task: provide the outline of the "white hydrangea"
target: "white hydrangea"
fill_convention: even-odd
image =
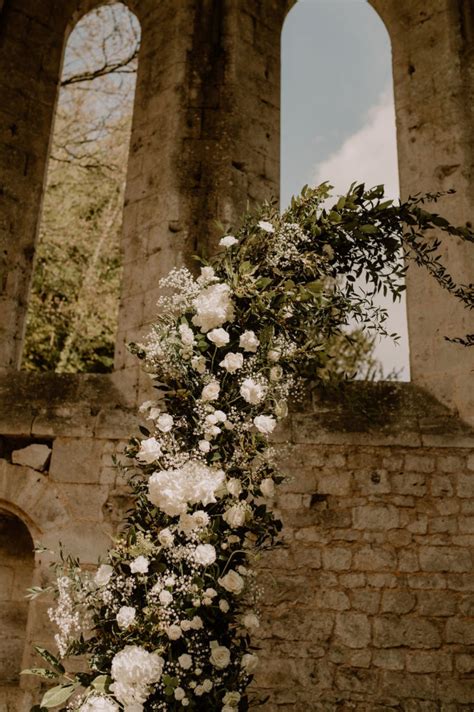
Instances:
[[[119,707],[110,697],[94,694],[93,696],[89,696],[85,702],[83,702],[79,708],[78,712],[119,712]]]
[[[140,646],[128,645],[114,656],[111,667],[111,675],[114,681],[110,687],[110,689],[118,701],[124,706],[136,704],[142,704],[146,702],[150,694],[149,686],[159,681],[162,674],[164,662],[163,658],[155,653],[150,653]]]
[[[240,393],[246,402],[250,404],[255,405],[261,402],[264,398],[266,394],[266,388],[262,384],[255,382],[252,378],[248,378],[243,381],[240,389]]]
[[[156,461],[162,454],[162,450],[160,445],[158,441],[153,437],[145,439],[141,442],[140,448],[137,454],[137,459],[147,464],[150,464]]]
[[[129,606],[122,606],[119,610],[116,617],[117,623],[120,629],[124,630],[128,628],[132,625],[135,620],[136,616],[136,608]]]
[[[194,558],[196,562],[200,565],[204,566],[208,566],[212,564],[216,561],[216,551],[214,546],[210,544],[199,544],[196,548],[194,554]]]
[[[193,330],[186,324],[181,324],[178,329],[181,341],[184,346],[192,346],[195,342]]]
[[[207,505],[216,501],[216,492],[222,484],[225,478],[224,472],[210,467],[197,460],[190,460],[180,468],[158,471],[151,476],[148,485],[148,497],[151,502],[169,516],[176,516],[186,513],[189,504],[200,504]]]
[[[230,247],[238,243],[238,239],[235,236],[231,235],[226,235],[219,240],[219,245],[226,248]]]
[[[268,221],[259,221],[258,224],[259,227],[266,232],[271,234],[275,232],[275,229],[273,225]]]
[[[194,325],[200,327],[202,333],[205,333],[230,321],[234,318],[234,309],[230,295],[231,291],[229,285],[222,283],[218,283],[207,287],[193,300],[193,305],[196,311],[195,316],[191,319]]]
[[[145,556],[141,555],[132,561],[130,565],[130,569],[132,573],[144,574],[148,572],[149,564],[149,560]]]
[[[272,416],[260,415],[254,418],[253,422],[258,431],[263,434],[268,435],[272,433],[276,425],[276,420]]]
[[[223,360],[219,362],[219,366],[220,366],[230,373],[233,373],[242,368],[243,364],[243,355],[239,353],[230,352],[226,354]]]
[[[260,344],[259,340],[255,333],[251,330],[246,330],[240,337],[239,342],[239,346],[245,351],[251,352],[255,353],[257,350]]]

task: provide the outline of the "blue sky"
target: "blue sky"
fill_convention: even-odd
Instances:
[[[391,52],[388,34],[376,11],[364,0],[299,0],[286,18],[282,36],[282,80],[281,197],[282,207],[287,204],[292,194],[297,193],[305,183],[316,184],[328,179],[335,187],[335,192],[344,192],[354,179],[371,185],[385,183],[387,196],[398,198],[398,175],[396,161],[395,122],[391,68]],[[402,339],[397,347],[391,340],[380,340],[375,351],[387,374],[394,370],[401,372],[403,380],[409,377],[405,305],[382,302],[389,309],[390,319],[388,330],[398,332]]]

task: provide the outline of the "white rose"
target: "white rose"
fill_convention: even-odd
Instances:
[[[274,233],[275,229],[271,222],[265,221],[259,221],[258,226],[263,230],[266,232],[270,233]]]
[[[230,373],[233,373],[242,368],[243,364],[243,355],[239,353],[228,352],[222,361],[219,362],[219,366],[220,366]]]
[[[178,657],[178,662],[181,667],[186,670],[190,669],[192,667],[193,661],[192,657],[188,654],[183,654]]]
[[[217,592],[215,589],[211,588],[207,588],[204,592],[204,595],[207,597],[212,599],[213,598],[217,596]]]
[[[228,236],[225,236],[219,240],[219,245],[226,248],[230,247],[238,243],[238,239],[234,236],[230,235],[226,235]]]
[[[251,630],[256,629],[260,627],[260,622],[258,617],[253,613],[248,613],[246,614],[245,614],[242,620],[243,624],[247,629]]]
[[[203,689],[205,692],[209,692],[211,691],[213,687],[213,683],[211,680],[207,679],[205,679],[202,684]]]
[[[278,362],[281,357],[281,352],[276,349],[272,349],[268,351],[267,357],[269,361],[274,363]]]
[[[182,630],[186,632],[192,629],[192,622],[186,619],[180,621],[180,626]]]
[[[209,441],[205,440],[200,440],[198,443],[198,447],[200,451],[204,453],[208,453],[210,449],[210,445]]]
[[[102,564],[98,569],[94,577],[94,581],[96,585],[101,587],[106,586],[109,582],[114,570],[112,566],[107,564]]]
[[[173,419],[171,415],[164,413],[159,416],[156,422],[156,424],[159,430],[164,433],[171,431],[173,424]]]
[[[237,707],[241,697],[240,693],[236,691],[231,691],[226,693],[223,699],[223,703],[226,705],[230,706],[230,708],[234,708]]]
[[[166,633],[169,639],[172,640],[178,640],[182,635],[182,630],[180,626],[176,625],[171,625],[166,629]]]
[[[202,374],[205,372],[206,368],[206,360],[204,356],[196,356],[191,359],[191,365],[198,373]]]
[[[116,617],[117,623],[119,628],[124,630],[130,627],[134,621],[136,616],[136,610],[134,607],[126,606],[122,606],[119,610]]]
[[[200,273],[200,277],[198,279],[198,283],[208,283],[216,279],[215,273],[213,268],[209,266],[204,266],[206,267],[201,267]]]
[[[216,559],[216,551],[214,547],[210,544],[201,544],[196,547],[194,554],[195,562],[203,566],[207,566],[213,564]]]
[[[252,379],[249,378],[244,380],[242,384],[240,389],[240,393],[245,401],[253,405],[260,403],[265,396],[266,390],[261,384],[257,383]]]
[[[86,701],[78,708],[78,712],[119,712],[119,708],[115,702],[111,698],[100,695],[101,696],[95,695],[88,697]]]
[[[148,415],[147,420],[155,420],[160,417],[161,412],[161,408],[159,407],[152,407],[149,411]]]
[[[239,346],[245,351],[256,353],[260,343],[258,339],[253,330],[246,330],[240,337],[239,342]]]
[[[271,434],[274,429],[276,425],[276,420],[271,416],[259,415],[254,418],[253,422],[258,431],[266,435]]]
[[[260,484],[260,490],[264,496],[270,498],[274,497],[275,491],[275,484],[272,478],[265,478]]]
[[[211,648],[210,661],[213,666],[219,669],[224,669],[229,665],[230,661],[230,652],[227,647],[218,645],[215,641],[211,641]]]
[[[199,630],[203,628],[203,622],[202,620],[198,615],[194,616],[191,622],[193,630]]]
[[[149,561],[146,557],[141,555],[136,558],[130,565],[130,569],[132,573],[144,574],[148,572],[149,565]]]
[[[140,413],[144,413],[148,410],[154,406],[158,405],[155,401],[149,400],[144,402],[140,405],[139,410]]]
[[[223,613],[227,613],[229,611],[230,607],[228,603],[225,599],[220,599],[219,603],[219,607],[220,609]]]
[[[159,532],[158,537],[159,542],[165,547],[168,548],[172,546],[174,542],[174,537],[172,533],[169,528],[165,528]]]
[[[221,708],[221,712],[235,712],[235,707],[229,705],[225,705]]]
[[[194,333],[192,329],[186,324],[181,324],[178,329],[182,343],[186,346],[192,346],[194,343]]]
[[[222,328],[217,328],[212,330],[207,333],[207,338],[218,347],[222,347],[229,343],[230,338],[228,333]]]
[[[219,396],[220,389],[220,385],[217,381],[213,381],[205,386],[202,390],[201,395],[201,399],[205,401],[210,401],[217,400]]]
[[[245,522],[246,512],[244,507],[239,505],[234,505],[225,511],[223,515],[224,520],[230,527],[235,528],[241,527]]]
[[[258,656],[254,654],[247,653],[243,655],[241,662],[241,666],[245,672],[245,673],[249,675],[253,674],[256,670],[258,666],[259,660]]]
[[[194,523],[195,528],[203,528],[208,525],[210,520],[209,516],[206,511],[200,510],[196,510],[191,516]]]
[[[221,410],[215,410],[213,415],[216,421],[222,423],[226,421],[227,417],[225,413]]]
[[[184,689],[180,687],[176,687],[174,691],[174,696],[176,700],[180,701],[184,699],[185,697],[185,691]]]
[[[239,496],[242,491],[242,485],[240,480],[236,478],[229,478],[226,483],[226,487],[228,492],[233,496]]]
[[[230,295],[230,288],[227,284],[219,283],[210,286],[202,290],[198,297],[193,301],[193,305],[196,310],[196,315],[191,319],[194,325],[200,327],[202,333],[206,333],[212,329],[221,326],[226,322],[231,321],[234,317],[234,310]]]
[[[218,583],[226,590],[231,593],[237,595],[241,593],[244,587],[244,580],[234,569],[230,569],[226,575],[218,579]]]
[[[137,459],[148,464],[155,462],[162,454],[161,447],[157,440],[153,437],[151,437],[142,441],[139,450],[137,454]]]
[[[173,596],[171,592],[165,589],[160,592],[159,597],[160,602],[163,606],[167,606],[171,604],[173,600]]]
[[[269,377],[271,382],[275,382],[280,381],[283,375],[283,370],[281,366],[277,365],[278,366],[273,366],[270,370]]]

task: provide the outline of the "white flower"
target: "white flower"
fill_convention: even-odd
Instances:
[[[220,385],[217,381],[213,381],[207,385],[202,389],[201,396],[202,401],[210,401],[217,400],[219,396],[220,389]]]
[[[144,413],[151,408],[157,405],[158,404],[154,401],[150,400],[144,402],[140,405],[139,410],[140,413]]]
[[[260,343],[258,339],[253,330],[246,330],[240,337],[239,342],[239,346],[245,351],[256,353]]]
[[[241,527],[245,523],[246,511],[244,506],[237,504],[224,511],[223,518],[230,527],[235,528]]]
[[[265,478],[260,484],[260,489],[263,495],[270,498],[274,497],[275,491],[275,484],[272,478]]]
[[[192,657],[188,654],[183,654],[178,657],[178,662],[181,667],[186,670],[190,669],[192,667],[193,661]]]
[[[288,414],[288,406],[286,401],[282,399],[276,403],[274,408],[275,414],[278,418],[283,418],[287,416]]]
[[[239,369],[243,367],[243,355],[239,353],[228,352],[222,361],[219,362],[219,366],[225,369],[230,373],[233,373]]]
[[[106,586],[109,582],[112,576],[114,571],[112,566],[107,564],[102,564],[98,569],[94,577],[94,581],[97,586],[101,587]]]
[[[206,368],[206,360],[204,356],[196,356],[191,359],[191,365],[198,373],[202,374],[205,372]]]
[[[161,455],[162,453],[161,447],[157,440],[153,437],[151,437],[142,441],[139,450],[137,454],[137,459],[148,464],[150,464],[157,460]]]
[[[271,222],[265,221],[259,221],[258,226],[263,230],[269,233],[274,233],[275,231],[274,227]]]
[[[169,528],[165,528],[160,531],[158,535],[158,539],[161,544],[166,548],[168,548],[172,546],[174,542],[174,537],[172,533]]]
[[[283,375],[283,370],[281,366],[277,365],[271,368],[269,373],[269,377],[271,382],[275,382],[280,381]]]
[[[225,705],[221,708],[221,712],[235,712],[235,707],[229,705]]]
[[[156,422],[156,424],[159,430],[164,433],[171,431],[173,424],[173,419],[171,415],[164,413],[159,416]]]
[[[195,562],[203,566],[207,566],[214,563],[216,559],[216,551],[213,545],[209,544],[201,544],[196,547],[194,554]]]
[[[276,349],[272,349],[268,351],[267,357],[269,361],[274,363],[278,362],[281,357],[281,352]]]
[[[216,641],[210,641],[211,648],[210,661],[213,666],[219,669],[224,669],[229,665],[230,661],[230,652],[227,647],[218,645]]]
[[[271,434],[274,429],[276,425],[276,420],[271,416],[260,415],[255,417],[253,421],[256,428],[260,432],[267,435]]]
[[[198,443],[199,450],[200,450],[204,453],[208,453],[210,449],[210,445],[209,441],[205,440],[200,440]]]
[[[184,689],[180,687],[176,687],[174,691],[174,696],[176,700],[180,701],[184,699],[185,695],[185,691]]]
[[[111,672],[114,682],[109,688],[119,702],[126,710],[128,706],[146,703],[149,693],[148,686],[157,683],[161,678],[164,662],[163,658],[155,653],[151,653],[139,646],[129,645],[115,655],[112,661]]]
[[[330,260],[334,259],[334,254],[335,256],[334,250],[330,244],[326,243],[323,247],[323,254],[328,258],[326,259]]]
[[[219,602],[219,606],[220,610],[224,613],[226,613],[229,611],[230,607],[228,603],[225,599],[220,599]]]
[[[228,492],[233,496],[239,496],[242,491],[242,485],[240,480],[236,478],[229,478],[226,483],[226,487]]]
[[[134,607],[126,606],[122,606],[119,610],[116,617],[117,623],[120,629],[124,630],[130,627],[134,621],[136,616],[136,610]]]
[[[149,564],[149,560],[145,556],[139,555],[130,565],[130,569],[132,573],[144,574],[148,572]]]
[[[253,613],[248,613],[246,614],[245,614],[242,620],[243,624],[247,629],[251,630],[256,629],[260,627],[260,622],[258,617]]]
[[[218,579],[218,583],[226,590],[231,593],[237,595],[241,593],[244,587],[244,580],[235,570],[231,569],[222,577]]]
[[[206,333],[212,329],[221,326],[226,322],[231,321],[234,317],[234,310],[230,295],[230,288],[227,284],[219,283],[210,286],[202,290],[198,297],[194,298],[193,305],[196,310],[196,315],[191,319],[194,325],[200,327],[202,333]]]
[[[119,712],[119,707],[111,698],[97,695],[89,696],[86,701],[82,703],[79,708],[78,712]]]
[[[193,630],[199,630],[203,628],[203,623],[202,619],[198,616],[194,616],[191,622]]]
[[[148,499],[170,517],[186,513],[188,504],[201,504],[205,506],[216,501],[216,492],[222,484],[225,478],[224,472],[210,467],[197,460],[191,460],[178,469],[163,470],[155,473],[150,477],[148,485]]]
[[[194,523],[194,528],[203,528],[208,525],[210,520],[209,516],[206,511],[200,510],[196,510],[191,516]]]
[[[178,640],[182,635],[182,630],[180,626],[176,625],[171,625],[166,629],[166,633],[169,639],[172,640]]]
[[[258,383],[256,383],[253,379],[249,378],[243,381],[240,389],[240,393],[245,401],[253,405],[260,403],[265,396],[266,392],[265,387]]]
[[[241,697],[240,693],[236,691],[230,691],[225,694],[225,695],[223,699],[223,703],[231,708],[233,708],[237,707]]]
[[[217,328],[212,330],[207,333],[207,338],[218,347],[222,347],[229,343],[230,338],[228,333],[222,328]]]
[[[238,239],[231,235],[226,235],[228,236],[225,236],[219,240],[219,245],[226,248],[230,247],[238,243]]]
[[[213,414],[216,421],[222,423],[226,421],[227,417],[225,413],[221,410],[215,410]]]
[[[147,420],[155,420],[160,417],[161,412],[161,408],[157,407],[152,407],[149,411],[148,415]]]
[[[163,606],[167,606],[171,604],[173,600],[173,596],[171,592],[165,589],[160,592],[159,597],[160,602]]]
[[[205,692],[209,692],[212,690],[213,686],[213,682],[209,679],[205,679],[202,684],[202,686]]]
[[[243,655],[241,662],[241,666],[246,674],[250,675],[254,673],[258,667],[259,659],[257,655],[249,653]]]
[[[201,267],[200,276],[197,280],[199,284],[205,284],[215,280],[216,278],[215,273],[213,268],[209,266]]]
[[[211,599],[217,596],[217,592],[215,589],[211,588],[208,588],[203,592],[205,596]]]
[[[182,343],[186,346],[192,346],[195,340],[194,337],[194,333],[192,329],[186,324],[181,324],[178,329]]]

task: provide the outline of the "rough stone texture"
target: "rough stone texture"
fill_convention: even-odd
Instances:
[[[280,33],[284,17],[294,0],[128,0],[141,25],[142,36],[123,221],[123,277],[116,350],[116,370],[110,377],[15,373],[20,363],[24,323],[61,62],[67,35],[81,16],[100,3],[96,0],[0,0],[0,367],[7,371],[0,381],[0,508],[25,524],[32,537],[55,549],[59,540],[89,566],[105,550],[127,504],[127,489],[112,460],[137,428],[136,404],[150,386],[123,348],[126,341],[137,339],[154,316],[158,278],[173,266],[188,262],[192,252],[211,250],[216,236],[215,219],[232,226],[249,204],[278,194]],[[266,710],[404,710],[408,712],[456,712],[474,707],[474,570],[474,461],[472,431],[440,405],[442,401],[472,424],[474,415],[470,352],[444,342],[442,335],[468,332],[465,313],[414,267],[408,274],[409,323],[413,380],[438,396],[436,400],[415,387],[360,384],[327,398],[317,397],[291,415],[275,439],[291,441],[281,460],[294,479],[279,495],[278,506],[285,522],[285,547],[260,563],[270,602],[261,631],[265,654],[257,684],[271,695]],[[370,0],[385,22],[392,40],[401,186],[403,194],[456,187],[457,193],[439,207],[458,223],[472,217],[472,53],[473,24],[471,3],[459,0]],[[17,580],[27,581],[26,553],[13,562],[8,544],[0,570],[0,599],[9,607],[8,624],[1,610],[2,640],[15,641],[0,677],[0,712],[21,712],[35,694],[30,680],[22,679],[25,692],[22,703],[15,685],[23,649],[23,666],[33,663],[30,642],[50,644],[52,631],[46,616],[48,601],[34,601],[27,607],[12,594]],[[449,266],[461,282],[472,282],[472,262],[463,248],[452,240],[445,250]],[[13,454],[34,445],[52,449],[48,472],[15,463]],[[46,582],[50,573],[48,555],[35,554],[33,582]]]
[[[51,453],[51,449],[47,445],[41,444],[33,444],[23,448],[12,452],[12,463],[15,464],[26,466],[39,471],[44,470]]]

